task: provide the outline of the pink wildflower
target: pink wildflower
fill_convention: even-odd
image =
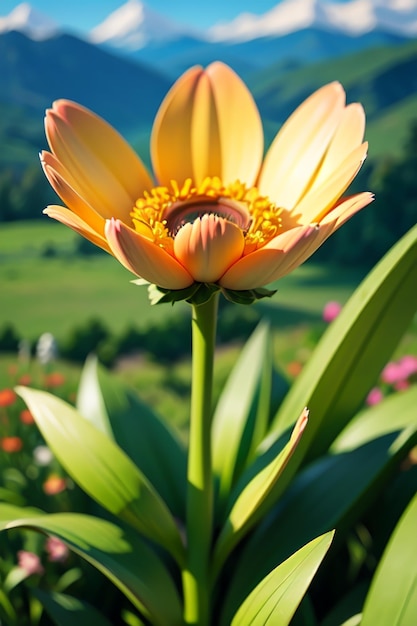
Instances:
[[[323,310],[322,316],[324,321],[328,323],[332,322],[339,314],[342,308],[341,303],[334,301],[329,301],[325,306]]]
[[[48,554],[48,560],[52,562],[65,562],[67,559],[69,554],[69,550],[65,543],[63,543],[59,538],[51,536],[47,539],[45,544],[45,548]]]
[[[37,574],[41,575],[44,573],[44,569],[41,563],[39,556],[32,552],[21,550],[17,552],[18,562],[18,566],[26,572],[28,576],[33,574]]]
[[[384,397],[382,392],[379,388],[375,387],[376,388],[371,389],[366,399],[366,404],[370,406],[371,406],[375,405],[381,402],[383,398]]]

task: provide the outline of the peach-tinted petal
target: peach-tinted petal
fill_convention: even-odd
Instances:
[[[320,222],[334,205],[350,184],[356,175],[366,157],[367,149],[367,144],[366,142],[354,150],[345,160],[329,179],[326,180],[322,186],[306,194],[294,210],[294,215],[300,215],[302,223]]]
[[[192,176],[193,170],[192,160],[191,129],[194,96],[199,79],[203,71],[201,67],[193,67],[183,74],[177,81],[168,93],[161,105],[154,122],[151,139],[151,155],[154,172],[159,183],[167,185],[172,179],[178,181],[180,185],[187,178]]]
[[[80,105],[66,100],[57,100],[46,113],[45,128],[49,145],[58,159],[78,182],[81,194],[90,205],[104,217],[117,216],[127,221],[133,205],[143,191],[152,187],[152,181],[140,159],[120,135],[102,119]]]
[[[217,113],[220,137],[222,167],[220,175],[223,183],[227,184],[239,180],[249,186],[253,185],[260,169],[263,153],[263,133],[262,122],[256,105],[250,92],[238,76],[227,66],[219,62],[210,65],[207,69],[207,74],[210,80]],[[198,151],[198,136],[196,148]]]
[[[339,83],[335,82],[321,88],[309,97],[290,117],[280,130],[267,153],[258,184],[261,193],[270,197],[277,205],[290,210],[304,193],[317,169],[340,121],[345,101],[345,92]]]
[[[345,198],[334,207],[325,217],[320,224],[334,223],[334,230],[338,229],[341,226],[357,212],[372,202],[373,202],[374,198],[373,194],[369,192],[364,192]]]
[[[183,226],[176,235],[174,243],[174,251],[177,258],[187,269],[196,281],[208,283],[216,282],[233,263],[242,256],[244,245],[244,238],[241,229],[231,222],[212,214],[205,214],[201,218]]]
[[[353,103],[344,109],[339,125],[331,141],[322,163],[312,185],[312,190],[322,185],[328,177],[333,176],[336,171],[342,164],[346,157],[362,144],[365,130],[365,114],[362,106],[358,103]]]
[[[343,200],[333,209],[328,214],[319,225],[315,228],[314,235],[304,242],[307,245],[298,245],[286,257],[280,268],[281,276],[276,276],[274,280],[290,273],[307,260],[331,235],[351,217],[362,208],[373,201],[373,195],[367,192],[365,192]],[[267,245],[274,245],[274,240]]]
[[[146,237],[128,227],[118,220],[111,219],[106,221],[105,233],[113,255],[130,271],[149,282],[167,289],[182,289],[189,286],[193,283],[193,279],[184,267],[161,247],[154,243]]]
[[[69,227],[96,245],[108,252],[111,253],[110,248],[105,238],[96,231],[91,228],[82,218],[67,208],[56,205],[49,205],[43,212],[50,217],[60,222]],[[104,219],[102,231],[104,234]]]
[[[263,137],[261,120],[252,96],[238,76],[230,68],[216,61],[205,71],[198,67],[193,68],[184,74],[174,85],[163,102],[156,117],[152,133],[151,146],[152,160],[157,179],[162,184],[168,184],[173,178],[181,183],[190,176],[198,186],[207,176],[219,176],[225,185],[239,179],[250,185],[254,182],[261,163],[263,147]]]
[[[71,185],[72,179],[67,173],[62,165],[56,161],[55,157],[49,153],[42,153],[42,165],[46,176],[53,189],[69,208],[80,217],[82,221],[89,225],[90,228],[102,236],[104,235],[104,225],[105,221],[79,194]]]
[[[273,280],[276,280],[290,273],[305,262],[324,242],[334,231],[334,224],[319,225],[321,226],[316,226],[310,236],[299,242],[296,242],[291,252],[287,254],[283,264],[280,268],[280,273],[275,276]]]
[[[222,286],[230,289],[239,290],[253,289],[270,283],[287,274],[294,267],[302,263],[323,241],[327,233],[332,231],[332,226],[327,226],[323,229],[308,225],[294,228],[279,235],[272,240],[265,246],[246,256],[237,261],[224,275],[219,282]]]

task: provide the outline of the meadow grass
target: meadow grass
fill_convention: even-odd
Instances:
[[[30,222],[3,224],[0,230],[0,280],[1,284],[0,329],[10,322],[20,335],[33,341],[43,332],[50,331],[60,340],[68,331],[94,317],[103,321],[113,333],[120,333],[129,323],[144,328],[150,322],[175,314],[170,305],[150,307],[146,289],[130,284],[132,276],[111,257],[104,254],[86,256],[76,255],[77,236],[67,228],[46,219]],[[254,305],[260,316],[269,319],[273,330],[274,361],[284,374],[289,372],[291,362],[305,363],[325,327],[321,315],[324,304],[330,300],[346,301],[363,276],[364,272],[309,262],[276,284],[278,291],[273,298],[264,300]],[[114,373],[136,388],[143,399],[176,424],[183,425],[187,422],[191,375],[189,357],[170,365],[158,363],[142,354],[117,361]],[[235,344],[220,347],[216,360],[214,398],[218,397],[225,380],[240,352],[241,344]],[[398,353],[417,353],[417,319],[398,349]],[[14,383],[8,373],[10,364],[16,363],[16,355],[0,356],[0,388]],[[59,361],[56,366],[76,387],[80,374],[80,367]],[[32,375],[36,374],[36,361],[26,365]],[[179,308],[188,313],[188,304],[175,304],[175,312]],[[51,256],[45,256],[45,250],[52,247],[55,253]]]
[[[144,328],[149,324],[171,314],[171,306],[150,306],[146,288],[132,285],[131,281],[134,277],[110,256],[105,254],[80,255],[76,253],[77,235],[63,226],[45,218],[37,221],[6,223],[0,228],[0,280],[1,286],[0,329],[10,322],[21,336],[33,341],[43,332],[51,332],[60,340],[72,329],[93,318],[100,318],[113,333],[121,333],[129,324]],[[255,305],[261,316],[268,318],[274,327],[281,328],[319,320],[324,304],[330,300],[345,302],[361,279],[361,272],[349,269],[343,270],[328,266],[308,263],[275,285],[279,292],[268,301],[262,301]],[[175,304],[175,311],[182,310],[186,312],[188,304]]]

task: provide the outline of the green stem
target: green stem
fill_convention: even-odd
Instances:
[[[184,620],[187,626],[207,626],[210,622],[209,575],[209,561],[212,533],[213,484],[211,462],[211,431],[213,370],[218,301],[219,295],[215,294],[208,302],[200,305],[193,305],[192,334],[192,386],[187,486],[187,564],[183,574],[184,602]]]

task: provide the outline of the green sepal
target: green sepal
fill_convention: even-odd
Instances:
[[[165,289],[154,284],[150,284],[148,288],[148,295],[151,306],[152,305],[167,303],[171,302],[172,304],[184,300],[189,301],[198,289],[200,285],[199,283],[193,283],[191,286],[184,289],[176,290]]]
[[[267,297],[271,297],[278,291],[264,288],[260,288],[249,290],[244,290],[240,291],[223,288],[221,290],[225,298],[230,301],[234,303],[247,305],[252,304],[256,301],[263,298]]]
[[[165,289],[151,283],[148,287],[148,294],[151,305],[166,303],[171,302],[172,304],[184,300],[191,304],[198,305],[203,304],[209,300],[216,292],[220,290],[226,299],[234,303],[247,305],[253,303],[257,300],[267,297],[272,297],[277,291],[264,288],[259,288],[251,290],[244,290],[240,291],[223,288],[216,284],[210,283],[199,283],[197,282],[184,289],[176,290]],[[144,284],[142,281],[136,284]]]

